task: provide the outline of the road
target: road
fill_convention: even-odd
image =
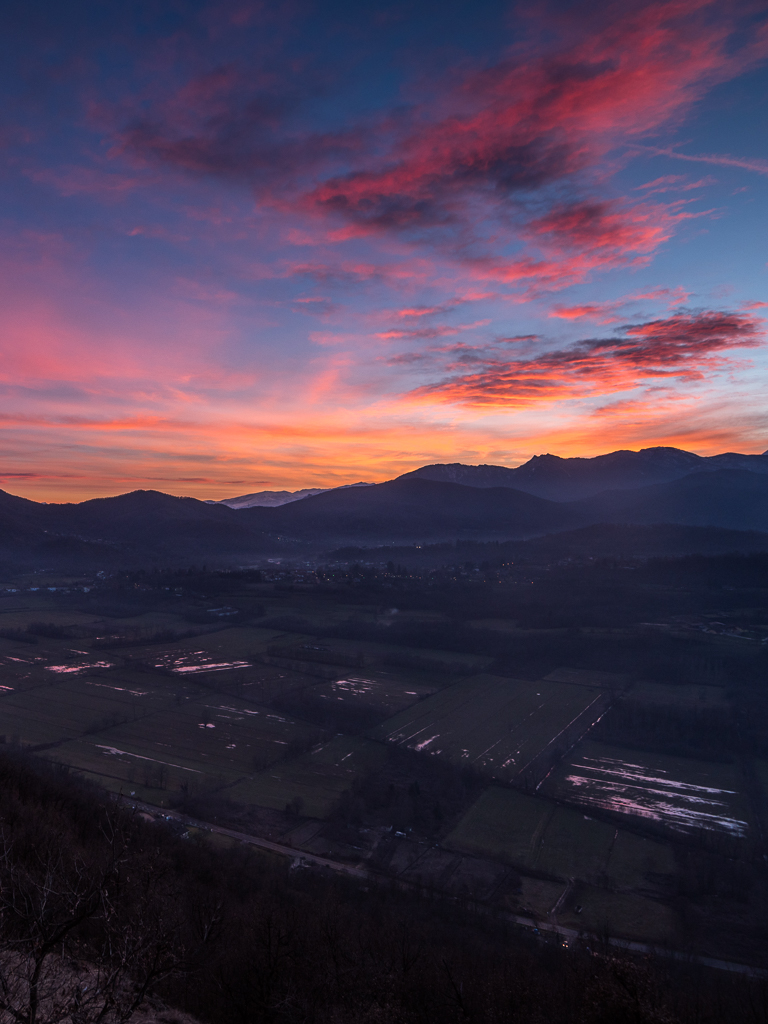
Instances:
[[[200,830],[223,835],[244,843],[288,857],[296,865],[312,865],[324,868],[362,880],[376,881],[378,877],[370,872],[364,863],[350,864],[315,855],[259,837],[195,819],[183,814],[132,799],[123,797],[123,801],[138,810]],[[615,948],[635,953],[652,955],[685,963],[689,963],[757,978],[768,979],[768,971],[754,966],[695,955],[609,936],[608,943]],[[565,943],[586,941],[584,935],[578,931],[560,926],[554,921],[540,921],[503,911],[501,915],[508,921],[538,933],[546,932],[558,937]],[[396,883],[405,888],[422,888],[419,884],[396,878]],[[479,912],[493,912],[483,904],[474,903]],[[387,877],[387,882],[391,884],[393,879]]]
[[[192,818],[184,814],[123,797],[123,801],[136,809],[170,821],[175,821],[185,826],[226,836],[241,842],[291,858],[295,864],[311,864],[362,879],[369,879],[369,874],[365,865],[341,862],[302,851],[292,847],[279,844],[263,838]]]

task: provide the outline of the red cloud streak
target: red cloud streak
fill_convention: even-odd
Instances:
[[[684,314],[623,328],[620,337],[584,340],[567,349],[548,352],[529,360],[485,359],[481,371],[458,374],[419,389],[416,395],[469,404],[519,407],[556,399],[600,395],[633,388],[651,378],[673,378],[686,381],[702,380],[705,371],[721,370],[728,362],[717,354],[736,347],[757,347],[763,340],[762,319],[742,313],[706,311],[698,313]]]

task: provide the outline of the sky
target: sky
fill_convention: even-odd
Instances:
[[[768,312],[768,7],[765,3],[673,0],[669,2],[503,3],[496,0],[187,2],[62,3],[11,0],[0,15],[0,168],[0,488],[41,501],[75,501],[147,487],[202,498],[388,479],[430,462],[518,465],[537,453],[578,456],[668,444],[704,455],[768,450],[766,317]]]

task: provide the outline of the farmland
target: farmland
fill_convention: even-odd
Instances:
[[[542,680],[534,682],[480,675],[461,680],[385,723],[373,733],[375,738],[466,764],[495,778],[510,782],[513,778],[531,779],[549,766],[542,756],[564,736],[571,742],[598,717],[604,705],[603,693],[595,688]]]
[[[546,799],[492,786],[482,795],[445,840],[449,847],[480,855],[485,854],[505,860],[523,871],[528,870],[556,879],[575,878],[587,883],[602,884],[618,890],[647,890],[654,887],[648,877],[673,877],[677,871],[671,846],[642,837]]]
[[[542,791],[585,807],[605,810],[617,814],[643,818],[675,831],[690,832],[701,830],[744,838],[750,830],[750,811],[743,792],[743,779],[734,765],[701,762],[690,759],[638,752],[587,741],[547,779]]]
[[[252,804],[280,810],[288,806],[306,816],[314,818],[326,818],[338,803],[343,793],[352,789],[359,778],[377,769],[385,759],[385,750],[379,745],[364,739],[340,736],[300,756],[283,762],[239,782],[227,792],[228,798],[242,804]]]
[[[755,707],[748,723],[759,726],[761,690],[748,682],[750,650],[744,641],[616,628],[525,628],[519,619],[481,612],[487,591],[477,586],[464,614],[419,605],[440,603],[445,586],[408,582],[395,600],[386,588],[371,599],[364,579],[335,588],[309,581],[307,573],[275,571],[273,580],[260,573],[161,574],[74,591],[66,580],[0,598],[0,738],[8,750],[24,749],[110,790],[326,856],[369,862],[373,872],[459,897],[473,897],[513,912],[592,931],[607,930],[648,941],[676,941],[682,927],[677,900],[705,900],[713,883],[740,893],[745,869],[739,850],[758,849],[757,821],[768,821],[768,758],[738,753],[736,707]],[[721,667],[726,654],[734,659],[733,682],[726,686]],[[707,924],[700,932],[715,935],[715,913],[701,909]],[[462,599],[468,585],[460,581],[452,597]],[[754,731],[750,749],[763,750]]]

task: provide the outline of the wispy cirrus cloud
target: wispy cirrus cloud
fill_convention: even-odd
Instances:
[[[569,321],[584,320],[592,320],[601,324],[617,323],[622,318],[617,315],[619,310],[625,309],[630,305],[642,301],[663,301],[670,307],[686,302],[690,294],[679,286],[675,288],[659,288],[609,301],[592,303],[585,303],[569,306],[555,304],[548,312],[549,318],[557,318]]]
[[[633,191],[643,191],[645,196],[675,192],[687,192],[706,187],[717,183],[717,179],[710,176],[689,183],[684,175],[666,175],[636,187]]]
[[[454,325],[437,324],[432,326],[395,329],[376,333],[376,337],[385,340],[414,339],[430,339],[455,335],[462,332],[488,326],[491,321],[487,319],[468,324]]]
[[[757,158],[747,158],[735,156],[728,154],[686,154],[670,147],[663,148],[646,146],[640,148],[645,152],[678,160],[697,163],[703,163],[718,166],[733,167],[768,176],[768,160]]]

